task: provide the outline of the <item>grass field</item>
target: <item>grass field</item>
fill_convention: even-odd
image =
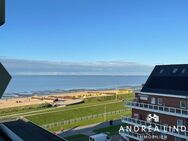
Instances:
[[[110,126],[106,128],[103,128],[92,131],[97,134],[102,133],[104,133],[110,136],[110,137],[114,135],[117,135],[120,127],[122,125],[118,125],[114,126]],[[64,138],[70,141],[88,141],[89,137],[85,135],[79,134],[71,136],[68,137],[66,137]],[[122,124],[123,126],[125,125],[123,124]]]
[[[0,115],[3,116],[14,114],[24,113],[29,111],[31,111],[29,112],[43,109],[47,109],[51,107],[49,104],[39,104],[41,105],[37,104],[39,105],[35,104],[37,105],[22,106],[18,107],[6,108],[0,109]]]
[[[9,116],[23,116],[32,114],[36,114],[51,111],[61,110],[66,109],[70,109],[76,107],[80,107],[85,106],[98,104],[103,102],[107,102],[114,101],[116,98],[116,96],[102,96],[100,97],[96,97],[88,98],[84,99],[84,103],[77,105],[73,105],[65,107],[51,107],[47,104],[34,105],[28,106],[24,106],[9,108],[0,109],[0,117],[4,116],[8,117]],[[134,95],[131,93],[129,94],[125,94],[119,95],[117,96],[117,100],[132,99]]]
[[[36,123],[41,125],[46,124],[47,124],[64,120],[73,119],[89,115],[92,115],[102,113],[113,111],[119,110],[125,108],[123,105],[123,103],[122,101],[118,102],[120,101],[116,102],[105,104],[93,106],[85,107],[81,108],[77,108],[69,110],[60,111],[47,113],[48,114],[39,114],[32,116],[25,117],[28,119]],[[106,105],[106,109],[105,107]]]
[[[132,94],[123,94],[125,95],[112,96],[98,97],[94,97],[85,99],[85,103],[79,104],[77,105],[73,105],[65,107],[48,107],[48,105],[34,105],[31,107],[18,107],[18,109],[13,108],[6,111],[7,110],[0,110],[0,114],[1,114],[0,118],[4,116],[6,118],[10,116],[10,117],[14,116],[18,117],[20,116],[24,117],[41,126],[47,124],[61,121],[73,119],[90,115],[100,114],[102,113],[125,109],[124,104],[122,100],[128,99],[132,99],[134,95]],[[72,128],[76,126],[79,126],[102,122],[104,121],[104,118],[95,118],[97,119],[93,119],[82,121],[78,123],[71,124],[65,125],[63,127],[65,129]],[[117,119],[121,118],[124,115],[129,115],[132,113],[128,110],[120,114],[111,115],[106,117],[106,120]],[[48,130],[52,131],[56,131],[61,130],[62,126],[56,127]]]
[[[105,133],[109,135],[110,136],[112,136],[118,134],[118,132],[120,128],[120,126],[125,126],[125,124],[121,124],[123,125],[110,126],[106,128],[103,128],[92,131],[95,132],[97,134],[101,133]]]
[[[53,132],[58,131],[62,129],[63,126],[64,129],[68,129],[80,126],[83,126],[92,124],[97,123],[104,122],[104,118],[97,118],[93,119],[81,121],[77,123],[64,125],[62,126],[57,126],[53,128],[47,129]],[[106,119],[106,121],[112,120],[119,119],[123,116],[129,116],[131,113],[131,111],[127,111],[125,112],[120,114],[116,114],[111,116],[107,116]]]

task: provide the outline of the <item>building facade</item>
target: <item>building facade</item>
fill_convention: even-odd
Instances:
[[[187,130],[188,126],[188,65],[161,65],[155,67],[145,84],[141,90],[141,91],[135,93],[135,99],[132,101],[125,101],[125,106],[131,108],[132,108],[132,117],[124,117],[122,120],[123,123],[126,123],[125,132],[120,133],[125,139],[130,140],[144,140],[148,141],[153,140],[179,141],[188,141],[188,134]]]

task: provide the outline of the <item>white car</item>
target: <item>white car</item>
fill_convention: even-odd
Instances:
[[[98,134],[94,135],[93,135],[89,137],[89,141],[111,141],[110,137],[107,135],[103,133]]]

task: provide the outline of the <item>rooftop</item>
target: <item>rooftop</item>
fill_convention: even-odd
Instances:
[[[188,64],[181,64],[177,65],[156,65],[149,77],[141,91],[142,92],[146,92],[157,93],[175,95],[188,96]]]
[[[28,122],[21,120],[17,120],[15,121],[11,121],[3,123],[3,127],[4,125],[8,130],[12,131],[14,136],[16,136],[22,140],[27,141],[65,141],[65,140],[59,137],[36,125],[29,121]],[[0,141],[4,141],[5,140],[8,141],[9,139],[9,136],[8,138],[7,134],[0,134]],[[10,132],[8,133],[10,136]],[[4,140],[3,139],[4,137]],[[10,140],[11,141],[11,138]]]

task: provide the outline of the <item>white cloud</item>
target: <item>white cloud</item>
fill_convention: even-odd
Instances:
[[[14,59],[0,58],[0,63],[1,61],[12,75],[148,75],[151,71],[153,67],[154,66],[150,66],[141,64],[135,62],[117,61],[106,61],[86,62],[71,62],[61,61],[57,62],[49,61],[40,61],[24,60]]]

